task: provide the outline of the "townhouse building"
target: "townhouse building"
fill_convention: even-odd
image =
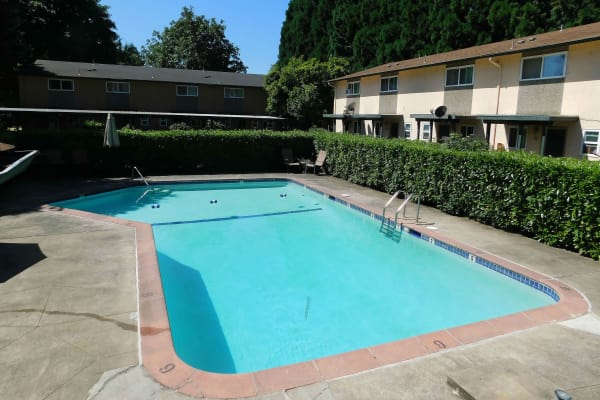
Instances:
[[[19,94],[20,108],[12,110],[28,113],[25,123],[46,127],[77,125],[83,120],[96,119],[104,121],[109,110],[116,116],[118,128],[127,123],[140,129],[165,129],[174,122],[185,122],[196,128],[204,127],[209,120],[218,122],[228,129],[278,129],[283,119],[267,115],[266,108],[267,95],[264,86],[264,75],[178,69],[45,60],[37,60],[31,67],[24,70],[19,76]]]
[[[493,149],[506,150],[523,150],[550,156],[598,159],[593,153],[599,151],[600,133],[600,22],[587,25],[493,43],[386,64],[353,73],[329,81],[335,91],[333,113],[323,115],[331,121],[332,130],[373,136],[432,141],[439,141],[450,134],[475,135],[485,138]]]

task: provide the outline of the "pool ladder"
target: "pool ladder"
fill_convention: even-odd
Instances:
[[[133,165],[131,174],[132,180],[135,176],[134,172],[136,172],[145,184],[147,188],[140,197],[136,200],[136,204],[140,202],[147,194],[153,191],[153,189],[139,170],[135,165],[134,167]]]
[[[420,195],[412,193],[408,194],[402,190],[397,190],[384,206],[382,212],[382,217],[380,231],[388,236],[395,238],[398,233],[397,227],[399,214],[402,212],[402,219],[410,219],[406,215],[406,210],[407,206],[412,199],[415,197],[418,205],[417,208],[416,222],[419,223],[420,203]],[[393,218],[386,216],[386,213],[391,204],[402,192],[404,200],[396,210]]]

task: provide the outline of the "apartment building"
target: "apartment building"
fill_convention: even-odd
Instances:
[[[385,64],[334,79],[330,82],[335,88],[334,112],[323,116],[332,120],[335,131],[383,137],[403,138],[415,140],[439,141],[450,134],[475,135],[486,138],[493,149],[524,150],[550,156],[598,159],[593,153],[600,150],[600,22],[571,28]]]
[[[105,120],[107,111],[114,112],[119,127],[127,123],[141,129],[166,128],[174,122],[185,122],[195,127],[204,127],[209,120],[218,122],[228,129],[278,129],[282,119],[266,115],[267,96],[264,86],[264,75],[178,69],[42,60],[38,60],[19,75],[20,110],[32,110],[27,119],[30,123],[53,126],[76,125],[83,120],[92,119]]]

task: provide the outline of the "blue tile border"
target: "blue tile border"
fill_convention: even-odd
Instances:
[[[548,286],[519,273],[485,259],[479,256],[474,255],[463,249],[447,243],[438,239],[435,239],[417,231],[407,227],[403,227],[402,229],[412,235],[430,243],[438,247],[451,252],[455,254],[508,277],[526,285],[547,295],[556,301],[560,301],[560,297],[556,291]],[[320,191],[307,185],[295,182],[312,191],[323,195],[329,199],[339,203],[373,218],[380,221],[384,218],[380,215],[369,211],[359,206],[349,203],[346,201]]]

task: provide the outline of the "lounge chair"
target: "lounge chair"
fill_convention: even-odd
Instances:
[[[283,160],[286,167],[286,171],[289,172],[290,167],[292,167],[300,169],[301,164],[298,160],[294,158],[293,151],[289,148],[283,148],[281,151]]]
[[[313,171],[316,175],[317,171],[317,168],[319,168],[324,172],[325,172],[324,167],[324,163],[326,158],[327,152],[321,149],[318,153],[316,160],[314,162],[310,161],[308,161],[305,165],[305,171],[303,172],[307,173],[308,169],[309,168],[313,168]]]

